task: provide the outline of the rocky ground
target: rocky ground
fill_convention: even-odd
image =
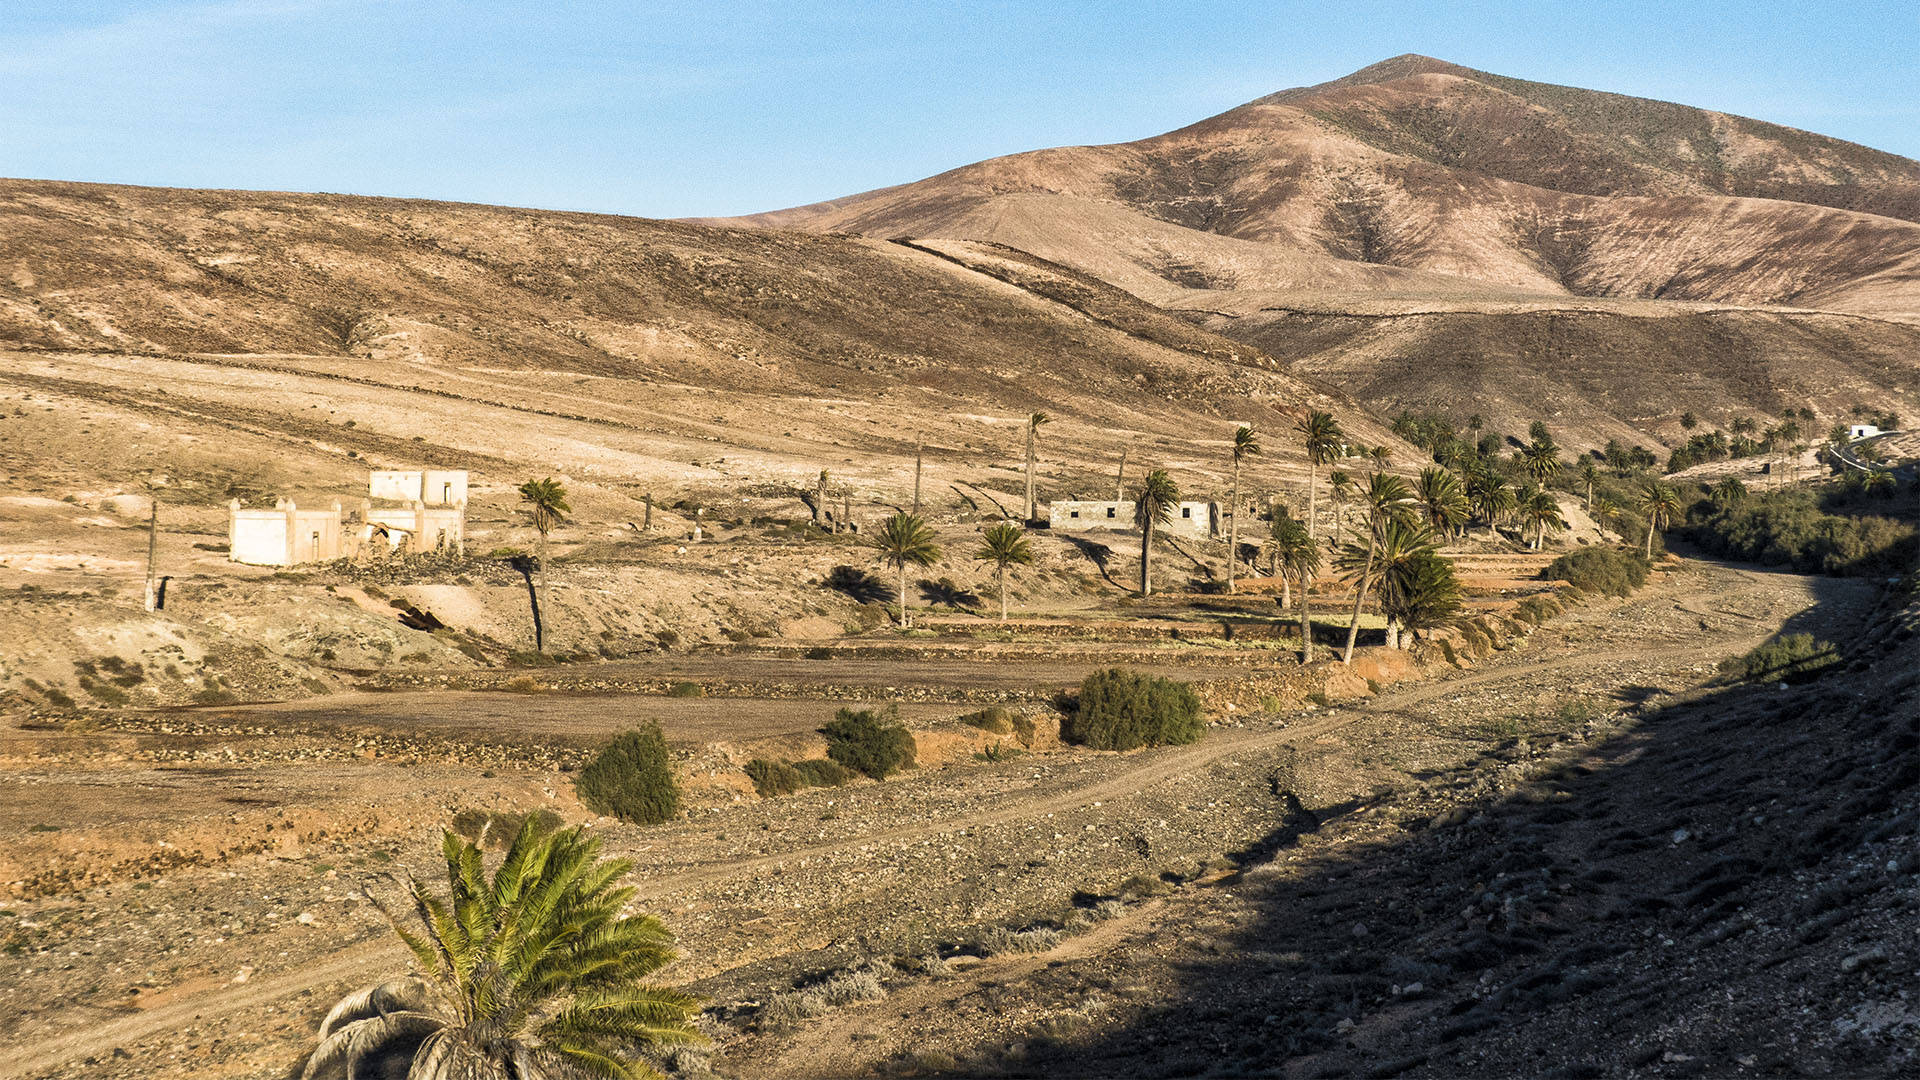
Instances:
[[[1695,1034],[1706,994],[1645,979],[1685,956],[1709,982],[1710,949],[1770,940],[1793,971],[1834,973],[1818,1005],[1896,1034],[1904,1022],[1872,981],[1912,969],[1899,941],[1876,932],[1883,901],[1912,886],[1902,850],[1860,849],[1851,832],[1806,847],[1804,821],[1864,831],[1905,803],[1835,817],[1787,780],[1819,753],[1833,773],[1869,742],[1841,738],[1852,708],[1823,690],[1703,690],[1716,665],[1790,620],[1834,635],[1855,630],[1878,596],[1871,586],[1687,564],[1630,601],[1581,606],[1487,663],[1332,706],[1228,713],[1197,745],[1121,756],[1049,747],[998,763],[973,759],[965,730],[952,733],[930,767],[888,782],[766,800],[712,788],[685,822],[645,829],[598,821],[610,848],[637,861],[644,902],[680,933],[683,957],[670,974],[709,997],[713,1055],[677,1060],[681,1071],[822,1076],[888,1070],[1091,1074],[1225,1070],[1519,1072],[1576,1064],[1606,1069],[1724,1065]],[[183,733],[34,731],[39,756],[88,757],[109,792],[182,774],[150,758],[160,749],[224,769],[218,797],[269,800],[233,809],[234,833],[266,842],[9,903],[0,917],[0,1039],[15,1047],[0,1076],[274,1076],[287,1068],[336,994],[405,964],[363,896],[398,868],[432,871],[432,828],[461,810],[550,808],[578,820],[562,761],[510,745],[469,743],[374,708],[357,728],[311,710],[296,733],[246,734],[259,709],[181,718]],[[1792,1045],[1730,1039],[1737,1054],[1794,1068],[1870,1063],[1839,1028],[1826,1016]],[[796,1004],[818,979],[859,968],[876,974],[885,1000],[826,1009]],[[1778,1016],[1785,985],[1753,967],[1734,1026]],[[1818,903],[1848,914],[1811,947],[1787,912]],[[1790,727],[1770,758],[1721,745],[1758,724]],[[1622,1028],[1610,1040],[1568,1041],[1597,1009]],[[539,708],[642,699],[467,695],[538,703]],[[329,797],[378,822],[317,824]],[[724,757],[686,757],[690,770],[735,771]],[[1774,867],[1782,850],[1829,856],[1834,859]],[[1833,727],[1793,726],[1810,700]],[[127,762],[101,762],[93,740],[109,740]]]

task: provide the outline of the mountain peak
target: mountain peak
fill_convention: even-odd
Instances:
[[[1345,76],[1323,83],[1280,91],[1248,103],[1253,105],[1284,104],[1303,96],[1345,87],[1377,84],[1424,74],[1446,74],[1469,78],[1479,77],[1485,73],[1446,61],[1415,53],[1407,53],[1374,63]]]

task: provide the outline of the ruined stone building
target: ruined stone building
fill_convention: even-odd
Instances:
[[[450,549],[464,552],[464,518],[468,481],[466,471],[376,471],[370,474],[367,498],[362,500],[358,511],[345,517],[338,500],[326,509],[301,509],[290,499],[277,500],[274,509],[244,509],[236,499],[229,504],[229,560],[254,565],[285,566],[365,555]]]
[[[1048,517],[1050,528],[1065,531],[1088,531],[1101,530],[1136,531],[1133,502],[1129,501],[1089,500],[1061,500],[1049,504]],[[1214,503],[1199,501],[1184,501],[1175,506],[1169,523],[1159,527],[1177,534],[1195,537],[1207,537],[1217,532],[1218,508]]]

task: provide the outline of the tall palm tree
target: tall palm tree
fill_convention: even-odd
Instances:
[[[1007,579],[1008,568],[1013,565],[1030,565],[1033,560],[1031,547],[1021,528],[1008,522],[1002,522],[986,530],[982,538],[982,544],[973,556],[976,561],[989,561],[995,563],[1001,611],[1001,622],[1006,622],[1008,617]]]
[[[1651,559],[1651,546],[1654,533],[1677,517],[1682,509],[1679,496],[1671,486],[1657,480],[1647,480],[1637,500],[1637,508],[1646,516],[1648,524],[1645,542],[1646,557]]]
[[[1241,425],[1236,429],[1231,448],[1232,471],[1229,552],[1227,572],[1227,592],[1235,592],[1235,576],[1240,555],[1238,526],[1242,511],[1239,482],[1241,465],[1244,458],[1262,454],[1262,448],[1255,430],[1250,425]]]
[[[1425,551],[1433,550],[1432,533],[1425,527],[1403,512],[1383,517],[1376,528],[1371,530],[1366,546],[1354,541],[1342,549],[1339,560],[1342,569],[1357,574],[1356,602],[1342,662],[1350,664],[1356,641],[1360,607],[1369,588],[1383,581],[1406,561]],[[1388,640],[1391,645],[1396,635],[1397,626],[1389,613]]]
[[[1376,550],[1390,522],[1406,522],[1413,510],[1412,496],[1402,479],[1382,473],[1374,473],[1360,496],[1365,515],[1366,541],[1363,547],[1357,542],[1347,545],[1346,551],[1364,552],[1361,558],[1353,567],[1343,562],[1343,569],[1357,569],[1355,600],[1342,662],[1350,664],[1356,638],[1361,609],[1372,580]]]
[[[1309,467],[1307,529],[1310,537],[1317,536],[1316,493],[1317,489],[1317,467],[1336,460],[1345,441],[1345,434],[1339,423],[1330,413],[1310,410],[1305,417],[1296,422],[1295,430],[1301,435]]]
[[[1592,511],[1594,490],[1600,476],[1599,471],[1592,458],[1590,454],[1582,456],[1579,471],[1579,478],[1584,487],[1584,498],[1583,507],[1590,515]]]
[[[932,530],[916,515],[900,512],[887,519],[871,543],[879,551],[882,562],[897,569],[899,577],[898,609],[900,626],[904,629],[909,626],[906,609],[907,583],[907,567],[912,566],[928,567],[939,561],[942,554]]]
[[[530,813],[490,881],[485,874],[479,847],[445,831],[442,844],[450,894],[442,899],[408,874],[408,899],[421,925],[410,930],[370,890],[367,894],[428,974],[429,982],[406,980],[371,987],[339,1001],[321,1024],[318,1043],[302,1073],[303,1080],[403,1075],[411,1080],[480,1080],[587,1075],[636,1080],[656,1073],[634,1055],[635,1049],[705,1041],[691,1023],[697,1000],[681,992],[640,982],[674,960],[669,931],[653,916],[621,914],[636,890],[617,883],[632,869],[629,861],[599,858],[599,841],[579,829],[545,830]]]
[[[523,509],[538,535],[538,579],[535,592],[533,616],[537,651],[543,651],[543,626],[539,608],[546,595],[547,544],[550,531],[566,521],[566,517],[571,511],[564,486],[553,478],[549,477],[538,480],[528,479],[518,489]]]
[[[1135,521],[1142,533],[1141,570],[1141,592],[1143,596],[1151,594],[1151,544],[1154,531],[1157,525],[1170,523],[1173,510],[1180,500],[1179,488],[1165,470],[1153,470],[1146,477],[1134,504]]]
[[[1036,411],[1029,415],[1026,427],[1026,469],[1025,512],[1027,521],[1035,521],[1037,512],[1035,486],[1036,454],[1037,430],[1051,421],[1050,415],[1042,411]]]
[[[1515,491],[1511,484],[1490,469],[1481,469],[1469,475],[1467,481],[1467,495],[1476,515],[1482,519],[1491,531],[1496,533],[1500,524],[1516,507],[1517,499]]]
[[[1431,528],[1443,536],[1449,536],[1469,519],[1471,512],[1471,506],[1457,476],[1442,468],[1430,467],[1422,470],[1415,487],[1415,494]]]
[[[1356,487],[1356,482],[1352,474],[1344,470],[1331,470],[1329,475],[1330,495],[1334,510],[1334,542],[1336,546],[1342,541],[1344,523],[1344,505],[1353,497]]]
[[[1302,665],[1312,663],[1312,631],[1310,611],[1310,580],[1319,569],[1321,559],[1318,545],[1300,522],[1285,514],[1277,514],[1273,522],[1272,537],[1276,562],[1281,569],[1283,583],[1287,581],[1289,573],[1299,584],[1299,605],[1302,646]]]
[[[1522,524],[1523,539],[1531,537],[1530,548],[1536,551],[1540,550],[1547,532],[1563,530],[1567,523],[1562,515],[1557,500],[1544,488],[1529,486],[1517,499],[1517,508]]]

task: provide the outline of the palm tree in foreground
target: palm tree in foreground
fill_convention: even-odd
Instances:
[[[1299,607],[1302,642],[1302,665],[1312,662],[1312,635],[1309,589],[1312,577],[1320,568],[1320,555],[1318,545],[1300,522],[1285,514],[1276,514],[1272,531],[1275,560],[1279,565],[1284,585],[1290,573],[1299,585]]]
[[[1025,465],[1025,521],[1035,521],[1037,511],[1035,479],[1037,440],[1038,429],[1051,421],[1051,417],[1043,411],[1037,411],[1030,414],[1026,426]]]
[[[1350,664],[1357,637],[1359,607],[1370,585],[1378,587],[1382,612],[1387,621],[1385,636],[1389,647],[1397,647],[1398,615],[1388,594],[1390,588],[1403,577],[1414,560],[1434,552],[1432,533],[1426,526],[1412,519],[1411,515],[1401,514],[1384,519],[1364,547],[1356,542],[1347,546],[1340,554],[1341,569],[1360,573],[1354,618],[1351,622],[1343,662]]]
[[[1262,454],[1262,448],[1255,431],[1250,425],[1241,425],[1235,432],[1231,450],[1232,468],[1229,555],[1227,571],[1227,592],[1235,592],[1235,574],[1240,555],[1238,525],[1242,511],[1239,482],[1241,465],[1244,458]]]
[[[1179,503],[1180,495],[1179,488],[1165,470],[1152,470],[1146,478],[1134,504],[1134,519],[1142,534],[1141,571],[1141,592],[1143,596],[1151,594],[1151,547],[1154,530],[1157,525],[1170,523],[1173,509]]]
[[[339,1001],[320,1026],[319,1043],[304,1067],[302,1080],[392,1077],[410,1080],[515,1080],[588,1076],[633,1080],[659,1075],[634,1055],[641,1048],[705,1041],[690,1023],[697,1001],[685,993],[640,982],[675,959],[669,931],[653,916],[621,914],[636,890],[618,884],[632,864],[598,857],[599,842],[578,828],[550,831],[530,814],[490,881],[485,874],[479,848],[448,831],[442,835],[450,896],[441,899],[409,875],[405,884],[420,926],[409,930],[373,892],[366,892],[428,973],[429,982],[406,980],[371,987]]]
[[[941,553],[931,529],[916,515],[900,512],[886,520],[872,542],[884,562],[898,571],[900,585],[898,599],[899,624],[903,629],[909,626],[906,608],[907,587],[907,567],[912,566],[929,567],[940,560]]]
[[[549,531],[566,522],[566,517],[571,511],[564,486],[553,478],[549,477],[538,480],[527,479],[518,490],[525,512],[538,535],[538,577],[533,608],[536,652],[543,651],[543,626],[539,607],[546,595],[547,543]]]
[[[1654,534],[1665,525],[1671,523],[1682,510],[1679,497],[1671,486],[1656,480],[1649,480],[1642,489],[1636,507],[1646,516],[1648,525],[1645,543],[1646,558],[1651,559],[1651,547]]]
[[[1033,560],[1031,547],[1022,529],[1012,523],[1002,522],[988,529],[982,537],[982,544],[973,556],[975,560],[995,562],[1001,611],[1000,619],[1004,624],[1008,617],[1007,572],[1010,565],[1030,565]]]
[[[1329,412],[1309,411],[1306,417],[1296,422],[1295,430],[1301,435],[1309,467],[1307,529],[1310,537],[1317,536],[1316,511],[1317,467],[1335,461],[1345,440],[1344,430]]]

